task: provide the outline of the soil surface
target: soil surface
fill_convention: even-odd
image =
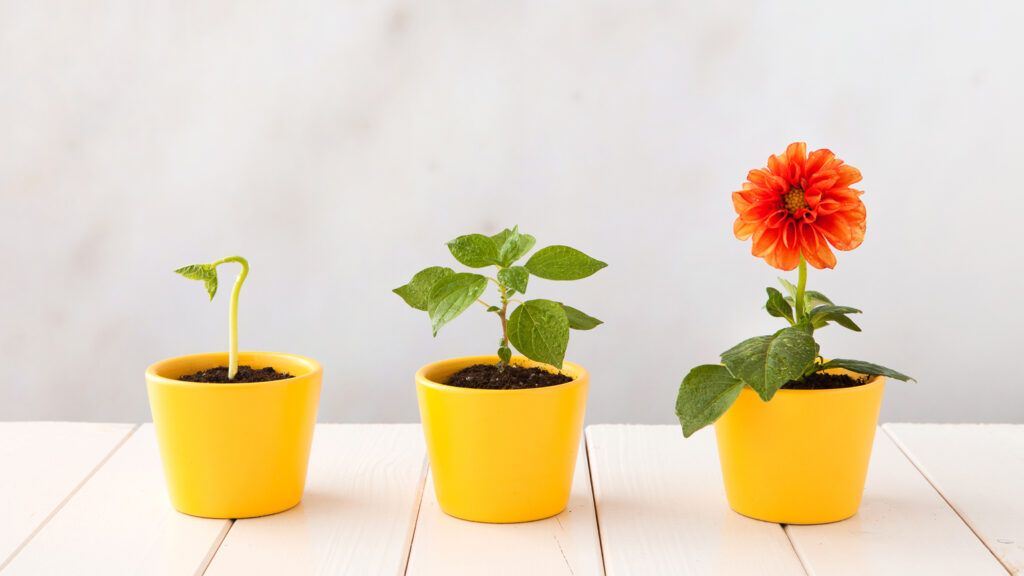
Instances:
[[[854,378],[845,374],[834,374],[818,372],[797,381],[791,381],[782,386],[783,389],[811,390],[828,389],[836,389],[860,386],[866,384],[868,380],[868,377]]]
[[[273,381],[292,378],[292,374],[279,372],[270,367],[255,369],[247,365],[240,365],[234,379],[228,379],[228,367],[222,366],[182,376],[178,379],[189,382],[212,383],[253,383]]]
[[[451,376],[447,383],[451,386],[480,389],[508,390],[538,388],[558,385],[572,381],[572,377],[559,373],[555,373],[534,367],[529,368],[512,365],[507,365],[502,368],[494,364],[477,364],[463,369]]]

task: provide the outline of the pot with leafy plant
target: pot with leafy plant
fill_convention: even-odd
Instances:
[[[298,355],[269,352],[238,352],[237,317],[239,293],[250,267],[245,259],[234,255],[209,264],[190,265],[174,271],[189,279],[203,281],[211,301],[218,290],[217,266],[237,262],[241,268],[229,301],[229,351],[181,356],[157,362],[146,370],[148,395],[171,502],[177,510],[190,515],[217,518],[245,518],[275,513],[294,507],[302,498],[320,391],[322,369],[316,361]]]
[[[420,412],[438,501],[445,512],[461,519],[499,523],[523,522],[557,515],[567,504],[579,448],[588,388],[588,373],[580,366],[564,360],[571,330],[590,330],[602,322],[566,304],[550,300],[516,298],[534,287],[530,277],[559,281],[578,280],[590,276],[607,265],[567,246],[548,246],[537,251],[522,265],[515,264],[533,248],[536,239],[514,227],[492,236],[473,234],[458,237],[446,245],[457,261],[471,268],[493,268],[493,275],[454,271],[446,267],[430,267],[415,274],[409,283],[394,290],[410,306],[428,313],[435,337],[440,328],[477,303],[501,325],[496,355],[462,357],[431,363],[421,368],[415,376]],[[489,283],[494,286],[497,299],[488,304],[483,298]],[[513,347],[522,355],[513,357]]]
[[[794,143],[781,155],[771,155],[767,167],[750,171],[742,189],[731,197],[738,215],[733,231],[739,240],[752,239],[752,254],[781,270],[799,269],[797,283],[780,280],[785,293],[769,286],[766,311],[787,325],[773,334],[748,339],[721,354],[721,363],[698,366],[685,375],[678,392],[676,411],[685,437],[714,422],[724,482],[730,507],[746,516],[779,523],[810,524],[836,521],[855,515],[860,503],[886,378],[908,381],[913,379],[894,370],[864,361],[822,358],[814,338],[815,331],[830,325],[861,331],[849,316],[861,310],[836,304],[821,293],[807,290],[807,264],[819,269],[833,268],[837,262],[830,246],[845,251],[859,247],[865,235],[866,213],[860,191],[849,187],[862,179],[860,172],[824,148],[808,153],[804,143]]]

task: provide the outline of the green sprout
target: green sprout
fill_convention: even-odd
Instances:
[[[450,268],[437,266],[424,269],[413,276],[409,283],[393,290],[411,307],[428,312],[435,337],[441,328],[477,302],[499,318],[501,330],[498,347],[499,367],[504,367],[510,361],[512,345],[528,359],[561,368],[569,340],[569,329],[590,330],[603,322],[572,307],[551,300],[537,299],[522,301],[513,297],[527,292],[530,275],[549,280],[566,281],[587,278],[607,265],[569,246],[548,246],[537,251],[522,265],[514,265],[534,247],[537,239],[513,227],[492,236],[473,234],[461,236],[446,244],[457,261],[471,268],[496,267],[496,273],[492,276],[470,273],[457,273]],[[496,286],[499,300],[496,305],[489,304],[481,298],[490,281]],[[519,304],[511,310],[510,304]]]
[[[233,262],[241,265],[241,270],[235,282],[231,296],[229,316],[229,362],[228,379],[233,379],[237,373],[238,365],[238,340],[237,319],[238,301],[241,287],[248,274],[249,266],[245,258],[238,256],[229,256],[208,264],[195,264],[180,268],[174,271],[189,279],[203,281],[211,302],[217,291],[218,286],[217,267],[222,264]]]

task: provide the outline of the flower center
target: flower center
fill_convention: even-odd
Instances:
[[[807,209],[809,206],[806,201],[804,191],[798,188],[791,188],[783,197],[783,205],[791,215],[796,214],[801,209]]]

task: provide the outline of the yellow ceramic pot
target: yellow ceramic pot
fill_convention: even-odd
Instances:
[[[745,387],[734,404],[715,425],[724,484],[730,507],[740,514],[761,520],[790,524],[817,524],[842,520],[855,514],[860,505],[884,388],[884,377],[875,377],[867,384],[855,387],[826,390],[779,390],[770,402],[763,402],[753,390]]]
[[[317,361],[296,355],[264,352],[240,352],[239,364],[260,368],[268,366],[292,374],[294,378],[262,383],[215,384],[183,382],[177,379],[183,375],[227,364],[227,353],[198,354],[174,358],[155,363],[146,370],[148,395],[171,502],[178,511],[191,515],[214,518],[245,518],[276,513],[297,505],[302,497],[319,399],[322,371]]]
[[[588,387],[588,374],[582,367],[565,361],[562,371],[574,380],[557,386],[518,390],[485,390],[454,387],[443,384],[455,372],[475,364],[494,364],[499,360],[495,355],[451,359],[429,364],[418,371],[415,378],[421,416],[436,494],[441,508],[449,515],[472,521],[499,523],[525,522],[549,517],[562,512],[568,501],[581,438]],[[520,357],[513,357],[512,364],[551,368]]]

